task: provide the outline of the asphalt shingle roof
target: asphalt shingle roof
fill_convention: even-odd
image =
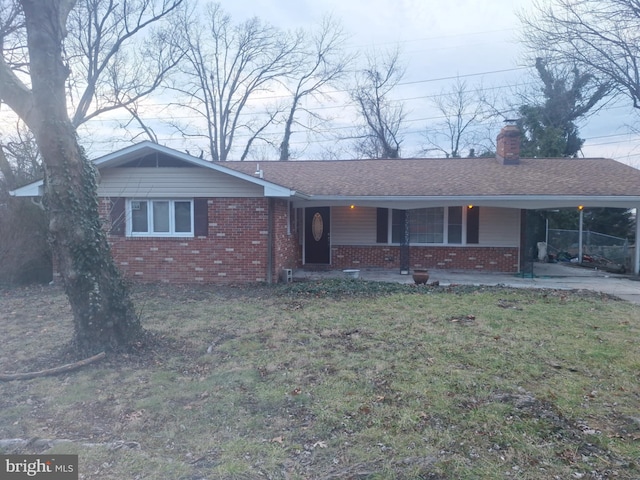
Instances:
[[[338,160],[333,161],[243,162],[224,162],[223,166],[251,175],[259,168],[264,172],[264,180],[310,195],[335,196],[484,196],[507,195],[549,195],[640,196],[640,170],[613,160],[601,158],[587,159],[521,159],[519,165],[502,165],[494,158],[459,159]]]

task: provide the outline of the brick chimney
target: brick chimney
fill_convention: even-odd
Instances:
[[[503,165],[518,165],[520,162],[520,131],[516,125],[505,125],[497,136],[496,160]]]

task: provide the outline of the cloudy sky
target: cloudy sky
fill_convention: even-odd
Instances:
[[[497,94],[511,94],[520,84],[529,80],[529,74],[522,61],[517,40],[518,24],[515,12],[525,0],[500,0],[489,2],[478,0],[427,1],[421,0],[326,0],[321,2],[305,0],[247,0],[223,3],[224,9],[236,20],[241,20],[255,15],[272,24],[284,28],[314,29],[325,14],[330,14],[340,21],[349,37],[346,50],[361,52],[353,66],[354,71],[365,66],[361,63],[366,53],[387,51],[399,48],[406,71],[402,80],[393,93],[395,99],[403,101],[407,115],[402,153],[405,157],[419,155],[427,145],[424,135],[427,125],[438,130],[441,120],[433,105],[434,97],[449,89],[458,77],[472,90],[481,86]],[[347,113],[337,108],[335,121],[349,124]]]
[[[222,7],[237,23],[254,16],[282,29],[312,29],[318,26],[323,16],[330,14],[341,23],[349,37],[345,47],[349,52],[360,52],[360,62],[366,52],[392,50],[398,45],[406,72],[401,82],[394,91],[395,99],[403,101],[407,114],[402,156],[417,156],[427,145],[423,134],[428,127],[437,130],[443,119],[433,106],[434,97],[451,88],[458,77],[471,89],[482,87],[501,100],[511,99],[537,79],[527,66],[526,55],[519,44],[520,24],[516,14],[530,8],[532,0],[304,0],[222,0]],[[611,157],[640,168],[640,136],[629,134],[629,126],[637,115],[626,104],[609,105],[581,125],[581,136],[587,140],[583,151],[584,155]],[[114,129],[107,116],[87,126],[82,138],[95,140],[86,145],[91,156],[95,157],[126,145],[109,141],[124,136],[121,129]],[[353,115],[338,101],[332,105],[323,106],[323,112],[334,118],[333,130],[352,123]],[[182,150],[186,145],[179,136],[158,123],[154,126],[162,144]],[[302,158],[318,157],[307,145],[309,140],[304,133],[297,132],[292,139],[292,148]],[[161,111],[162,100],[154,99],[157,121],[167,116],[166,110]],[[316,146],[331,146],[333,139],[317,140]],[[111,116],[124,124],[127,115],[119,112]],[[277,151],[265,151],[261,154],[277,159]],[[491,125],[493,139],[498,132],[499,125]],[[346,100],[346,92],[338,92],[335,96],[339,101],[341,96]],[[364,65],[354,63],[353,72]],[[504,116],[514,117],[505,107]]]
[[[396,93],[397,97],[404,100],[408,111],[408,132],[404,151],[416,149],[423,141],[418,132],[423,130],[428,122],[436,122],[431,99],[451,86],[457,76],[466,81],[469,86],[482,86],[504,97],[512,95],[532,81],[532,72],[526,68],[526,53],[519,44],[520,24],[516,13],[529,10],[533,0],[430,0],[325,0],[321,2],[306,0],[237,0],[223,3],[223,8],[238,20],[255,15],[281,28],[313,28],[325,13],[330,13],[340,20],[350,36],[348,47],[361,51],[379,50],[399,45],[406,68],[406,73]],[[587,139],[584,149],[585,156],[601,156],[612,157],[640,167],[640,137],[628,133],[636,115],[626,104],[610,105],[581,125],[582,136]]]

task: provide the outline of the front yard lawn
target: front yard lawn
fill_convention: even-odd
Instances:
[[[353,280],[299,283],[278,286],[216,287],[135,286],[134,297],[150,340],[135,353],[114,356],[64,375],[0,383],[0,453],[39,453],[46,450],[80,455],[80,479],[497,479],[640,479],[640,307],[607,296],[584,292],[471,287],[420,287]],[[65,346],[71,336],[71,314],[62,291],[55,286],[0,290],[0,324],[2,331],[0,374],[37,370],[70,361]]]

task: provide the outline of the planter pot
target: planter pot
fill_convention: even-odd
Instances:
[[[414,269],[412,274],[414,282],[419,285],[421,284],[425,284],[428,282],[429,278],[429,273],[427,269]]]

